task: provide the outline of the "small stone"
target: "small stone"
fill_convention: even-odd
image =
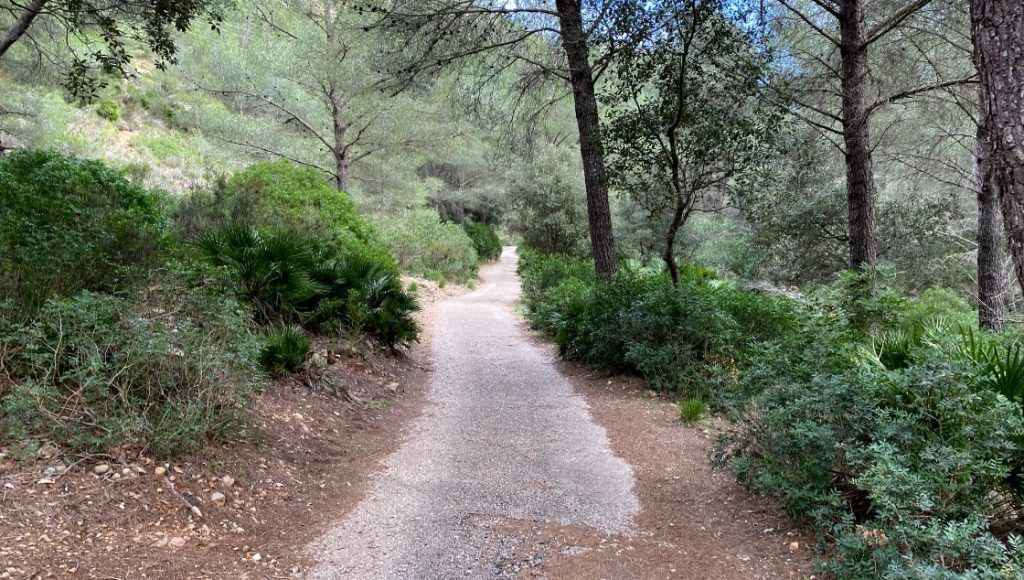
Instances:
[[[105,464],[98,464],[93,469],[93,473],[97,475],[102,475],[107,473],[110,469],[109,465]]]
[[[790,553],[795,553],[799,551],[800,547],[800,546],[799,542],[794,541],[789,544],[788,549]]]
[[[126,467],[121,470],[121,474],[125,476],[131,475],[133,471],[129,468]]]
[[[14,484],[10,482],[6,482],[3,487],[5,488],[3,489],[11,490],[15,488]]]
[[[392,393],[397,392],[400,385],[398,382],[393,382],[389,384],[388,383],[387,387]]]
[[[224,505],[226,500],[226,496],[220,492],[213,492],[210,496],[210,501],[217,505]]]
[[[257,553],[256,553],[252,556],[252,560],[255,562],[258,562],[262,560],[262,558],[261,554]]]
[[[162,467],[163,466],[159,466],[154,469],[154,474],[159,477],[164,476],[166,473],[166,468]]]
[[[170,539],[169,543],[172,547],[179,548],[183,547],[186,543],[186,540],[182,537],[177,536]]]
[[[222,484],[226,487],[232,487],[235,483],[235,479],[229,475],[225,475],[222,479]]]
[[[37,457],[44,459],[48,459],[56,456],[59,454],[59,450],[54,443],[48,441],[43,444],[37,452]]]

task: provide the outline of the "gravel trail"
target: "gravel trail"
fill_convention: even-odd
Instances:
[[[309,575],[314,578],[505,578],[539,570],[544,556],[527,546],[529,539],[515,531],[542,525],[567,526],[607,534],[627,531],[640,507],[635,494],[632,467],[611,452],[605,430],[593,422],[585,401],[555,368],[552,355],[533,343],[515,309],[519,296],[515,249],[506,247],[499,262],[482,270],[483,283],[477,291],[440,302],[431,307],[434,371],[429,394],[431,405],[409,431],[406,442],[391,456],[362,503],[313,547],[318,564]],[[561,550],[566,554],[576,547],[567,545]]]

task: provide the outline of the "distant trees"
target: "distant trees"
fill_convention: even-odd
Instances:
[[[538,78],[559,79],[569,87],[573,96],[587,201],[587,211],[592,253],[598,275],[605,277],[614,273],[617,267],[609,197],[609,187],[595,81],[607,65],[607,46],[595,55],[593,40],[622,8],[636,3],[622,0],[555,0],[554,4],[540,0],[527,0],[513,3],[497,0],[390,0],[383,9],[387,25],[404,35],[407,64],[402,71],[410,77],[436,70],[455,62],[478,57],[489,59],[495,71],[512,71],[521,66],[526,83],[534,83]],[[560,58],[552,59],[546,48],[556,37],[562,48]]]
[[[380,150],[400,144],[393,117],[404,101],[382,91],[379,38],[364,30],[367,22],[344,2],[311,3],[298,0],[277,0],[247,7],[242,15],[244,22],[226,29],[203,51],[197,50],[189,69],[200,88],[220,97],[239,112],[275,123],[274,133],[287,132],[299,145],[290,147],[287,139],[269,139],[263,134],[248,134],[233,127],[218,127],[217,119],[210,119],[207,128],[218,138],[253,151],[259,151],[324,171],[339,190],[349,188],[352,165]]]
[[[1024,289],[1024,4],[1018,0],[970,0],[971,27],[976,65],[980,74],[982,110],[982,132],[987,150],[984,180],[991,180],[991,186],[1001,200],[1002,215],[1017,279]]]
[[[124,75],[131,60],[130,47],[137,44],[149,50],[157,59],[157,66],[162,67],[175,62],[177,49],[175,33],[187,31],[197,19],[203,18],[215,27],[221,20],[220,3],[215,0],[0,0],[0,62],[16,44],[24,44],[36,60],[43,62],[59,62],[70,54],[71,62],[66,68],[65,82],[69,92],[78,97],[89,98],[106,82],[103,75]]]

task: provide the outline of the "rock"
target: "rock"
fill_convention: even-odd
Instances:
[[[59,454],[59,450],[55,444],[51,442],[47,441],[40,448],[37,452],[37,457],[45,459],[53,458]]]
[[[213,492],[210,496],[210,501],[217,505],[224,505],[226,501],[226,497],[223,493],[219,492]]]
[[[101,475],[105,474],[110,471],[110,466],[106,464],[98,464],[93,469],[93,473],[97,475]]]
[[[261,554],[257,553],[256,553],[252,556],[252,560],[255,562],[259,562],[263,559],[262,558]]]
[[[225,475],[222,479],[222,484],[226,487],[232,487],[235,483],[235,479],[229,475]]]
[[[179,548],[185,546],[186,540],[182,537],[177,536],[170,539],[169,543],[171,547]]]
[[[128,476],[132,474],[132,470],[126,467],[121,470],[121,474],[125,476]]]
[[[166,473],[166,468],[162,467],[163,466],[159,466],[154,469],[154,475],[158,476],[159,477],[164,476]]]
[[[3,487],[8,490],[12,490],[15,488],[14,484],[10,482],[6,482]]]
[[[794,541],[789,544],[788,549],[791,554],[794,554],[798,552],[800,548],[800,546],[799,542]]]
[[[389,384],[388,383],[387,388],[393,393],[398,391],[399,387],[400,386],[398,382],[393,382]]]

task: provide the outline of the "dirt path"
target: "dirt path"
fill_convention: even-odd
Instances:
[[[622,390],[618,399],[602,401],[596,423],[588,406],[603,395],[584,381],[575,388],[548,348],[535,342],[515,311],[519,293],[515,251],[507,247],[499,263],[484,269],[481,290],[438,303],[431,312],[435,372],[430,387],[430,405],[409,432],[405,444],[389,458],[360,505],[310,549],[318,563],[310,576],[317,578],[491,578],[524,577],[579,578],[749,578],[798,576],[807,565],[803,556],[790,554],[780,519],[734,499],[747,496],[725,476],[711,474],[707,467],[707,441],[700,431],[679,428],[659,409]]]

